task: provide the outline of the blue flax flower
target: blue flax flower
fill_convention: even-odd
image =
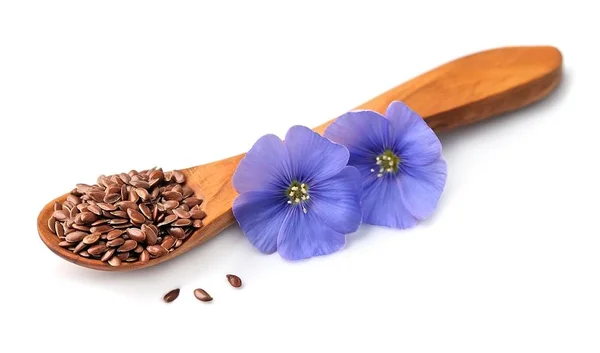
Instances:
[[[347,165],[350,153],[346,147],[332,142],[303,126],[294,126],[288,131],[284,142],[275,135],[267,135],[260,138],[240,162],[233,177],[233,184],[239,195],[234,201],[233,212],[236,219],[248,240],[263,253],[271,254],[277,251],[284,258],[290,260],[298,260],[332,253],[341,249],[345,244],[345,235],[357,230],[361,222],[361,182],[360,175],[356,168]]]
[[[368,110],[349,112],[339,117],[326,130],[324,136],[332,141],[345,145],[350,151],[349,165],[354,166],[359,170],[363,183],[362,207],[363,223],[398,228],[408,228],[413,226],[420,220],[428,218],[435,210],[446,183],[447,167],[442,157],[442,147],[438,138],[421,117],[403,103],[397,101],[390,104],[384,116],[376,112]]]

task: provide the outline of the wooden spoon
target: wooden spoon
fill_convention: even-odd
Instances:
[[[404,83],[357,107],[356,109],[369,109],[384,113],[390,102],[397,100],[404,102],[422,116],[434,131],[440,132],[466,125],[526,106],[545,97],[559,84],[562,74],[562,55],[556,48],[545,46],[531,47],[510,47],[493,49],[466,56],[445,64]],[[210,239],[235,222],[232,210],[232,204],[237,194],[232,185],[232,176],[244,153],[226,159],[181,170],[186,176],[186,184],[205,199],[203,206],[208,216],[204,220],[205,226],[194,233],[176,250],[144,264],[137,262],[128,263],[124,262],[117,268],[99,260],[82,257],[58,246],[59,238],[47,229],[47,220],[52,214],[55,201],[64,202],[68,194],[63,195],[48,203],[38,216],[38,233],[47,247],[60,257],[76,264],[93,269],[112,271],[126,271],[152,266],[174,258]],[[323,133],[332,120],[315,128],[315,132]]]

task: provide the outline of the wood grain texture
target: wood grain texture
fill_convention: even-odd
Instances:
[[[559,84],[562,73],[562,56],[557,48],[545,46],[529,47],[509,47],[493,49],[469,55],[445,64],[391,89],[354,109],[371,109],[383,114],[390,102],[398,100],[404,102],[422,116],[434,131],[441,132],[467,125],[521,108],[544,98]],[[235,222],[231,207],[237,194],[232,185],[232,176],[244,153],[226,159],[203,165],[182,169],[187,178],[186,184],[205,199],[203,207],[207,214],[204,227],[196,231],[181,247],[165,256],[150,260],[147,264],[125,263],[118,267],[112,267],[98,260],[83,258],[58,246],[58,238],[47,229],[47,220],[52,213],[54,201],[65,201],[67,194],[49,202],[38,215],[38,233],[45,245],[58,256],[73,263],[93,269],[112,271],[127,271],[155,265],[171,259],[203,243],[216,235]],[[313,129],[321,135],[333,120]]]

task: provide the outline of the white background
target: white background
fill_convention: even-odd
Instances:
[[[163,1],[5,1],[0,1],[0,97],[2,188],[2,238],[0,307],[2,351],[141,351],[177,351],[344,352],[596,352],[600,351],[600,241],[598,227],[599,80],[597,38],[600,29],[596,12],[584,1],[417,1],[365,2]],[[94,182],[98,175],[159,166],[167,170],[198,165],[246,151],[264,133],[283,135],[292,124],[316,126],[423,72],[459,56],[498,46],[556,45],[564,55],[565,77],[559,89],[542,103],[494,120],[441,136],[449,169],[447,186],[435,216],[411,230],[400,231],[364,226],[349,238],[348,247],[334,255],[295,263],[257,253],[235,225],[198,249],[157,267],[132,273],[104,273],[77,267],[53,255],[38,238],[35,219],[44,204],[80,182]],[[191,294],[195,287],[203,287],[216,298],[211,304],[199,302]],[[225,280],[225,273],[237,273],[246,283],[241,290],[232,289]],[[162,301],[163,293],[180,286],[182,295],[170,305]]]

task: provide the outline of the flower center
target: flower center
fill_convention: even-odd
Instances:
[[[383,152],[383,153],[376,157],[376,162],[378,169],[372,168],[371,171],[372,172],[378,171],[377,177],[381,177],[387,173],[397,173],[400,161],[400,158],[396,155],[389,149]]]
[[[304,183],[301,183],[297,181],[293,181],[290,186],[286,191],[286,195],[288,199],[287,203],[293,205],[298,204],[302,204],[302,209],[304,213],[308,213],[304,203],[311,198],[308,192],[308,185]]]

